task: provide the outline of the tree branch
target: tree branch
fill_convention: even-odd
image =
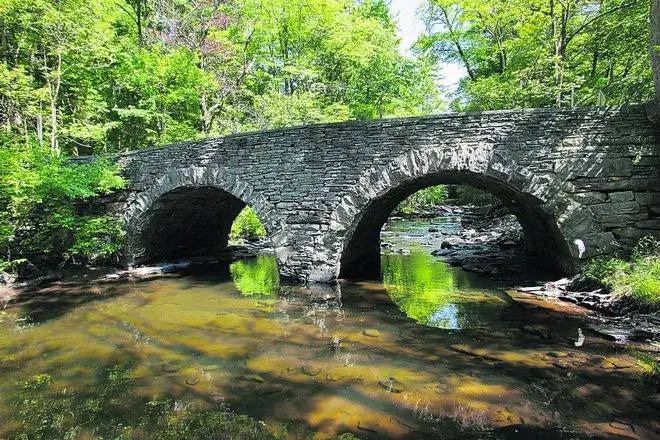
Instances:
[[[604,17],[619,10],[627,8],[632,6],[636,4],[636,1],[632,1],[631,3],[623,4],[607,11],[587,21],[581,25],[578,29],[568,36],[566,40],[565,47],[571,42],[571,40],[581,33],[583,30],[595,22]]]

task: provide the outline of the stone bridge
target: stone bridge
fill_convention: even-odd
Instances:
[[[446,114],[430,117],[318,125],[227,136],[148,149],[116,156],[130,182],[129,188],[104,201],[104,208],[124,218],[129,240],[124,255],[126,265],[191,256],[209,256],[227,244],[231,224],[246,203],[254,209],[264,224],[273,243],[282,277],[323,282],[339,277],[371,276],[379,267],[379,234],[382,226],[397,204],[419,189],[440,184],[463,184],[483,189],[500,198],[519,219],[531,250],[559,272],[574,272],[583,260],[633,246],[640,237],[660,230],[660,134],[650,105],[613,108],[549,109]]]

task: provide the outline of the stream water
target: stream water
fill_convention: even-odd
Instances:
[[[586,331],[583,346],[576,346],[585,311],[510,292],[498,285],[437,261],[422,243],[430,222],[391,222],[384,237],[395,245],[383,258],[383,281],[307,287],[280,284],[274,257],[268,256],[138,281],[56,283],[27,293],[0,316],[0,439],[257,438],[457,438],[548,438],[660,438],[660,387],[625,349]],[[454,221],[430,220],[446,230],[457,227]]]

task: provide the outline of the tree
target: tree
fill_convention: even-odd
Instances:
[[[660,0],[651,0],[650,23],[650,35],[653,73],[656,95],[656,100],[660,102],[660,25]]]
[[[642,0],[594,0],[585,2],[577,0],[495,0],[484,2],[473,0],[426,0],[420,14],[426,24],[427,32],[417,43],[418,50],[435,57],[439,61],[461,63],[469,74],[461,83],[458,98],[453,105],[457,108],[482,109],[584,105],[596,105],[599,94],[607,96],[607,102],[612,104],[645,101],[649,96],[649,83],[648,52],[646,48],[648,11]]]

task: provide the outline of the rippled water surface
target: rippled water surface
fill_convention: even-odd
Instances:
[[[415,237],[396,241],[394,251],[383,256],[383,282],[343,283],[337,286],[298,287],[279,283],[275,261],[271,256],[138,282],[90,283],[59,283],[28,294],[0,318],[0,438],[271,438],[477,438],[644,438],[659,438],[660,405],[657,380],[649,377],[623,349],[588,333],[583,347],[575,347],[584,312],[508,292],[496,285],[437,262]],[[415,234],[429,224],[403,223],[390,225],[390,230]],[[404,245],[413,252],[403,256],[396,251]]]

